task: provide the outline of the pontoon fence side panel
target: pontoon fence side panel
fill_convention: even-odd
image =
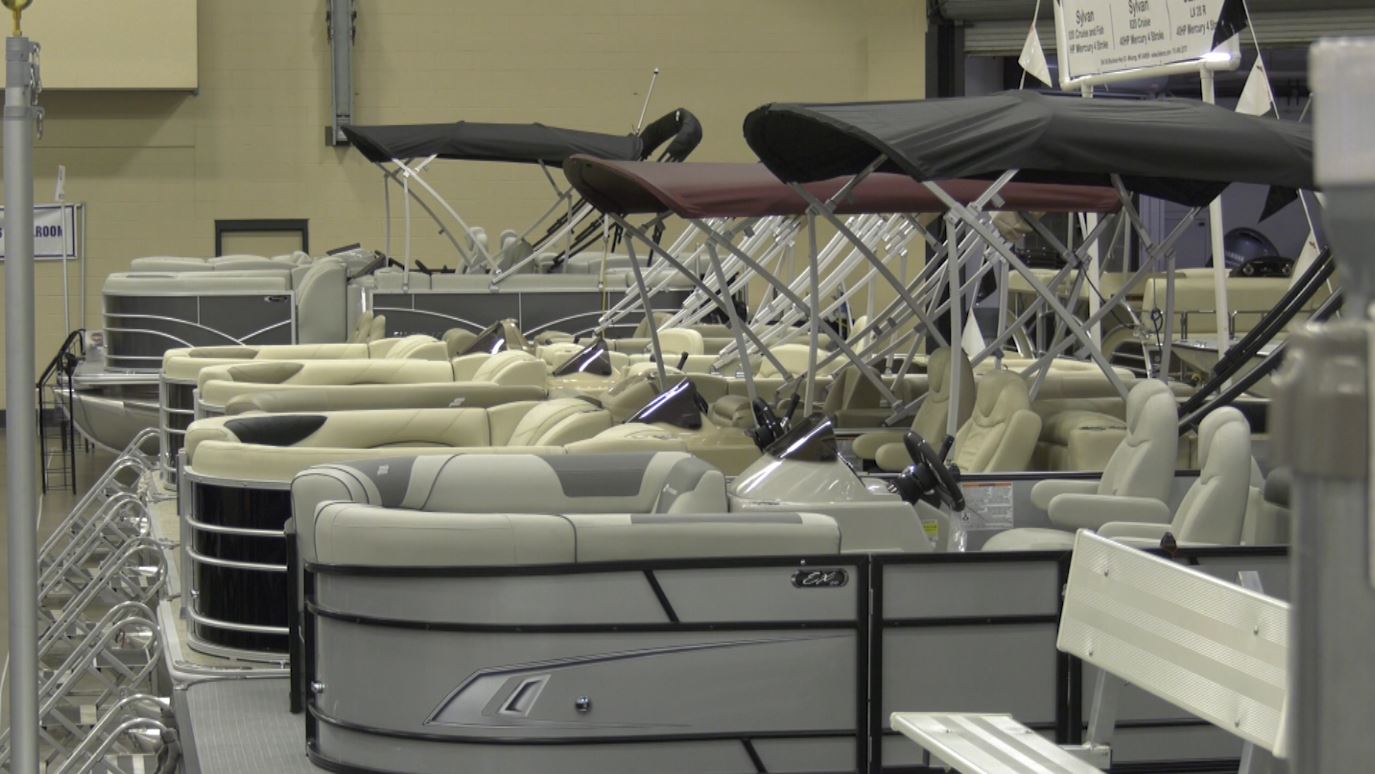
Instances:
[[[589,334],[597,328],[604,310],[635,294],[622,289],[599,293],[595,291],[557,291],[501,290],[497,293],[482,289],[468,292],[446,291],[403,293],[376,291],[371,294],[374,313],[387,316],[387,336],[422,334],[438,336],[455,327],[478,331],[502,319],[515,319],[523,332],[532,335],[547,329],[558,330],[574,334]],[[664,290],[655,295],[653,304],[656,311],[670,312],[680,308],[689,293],[685,290]],[[609,326],[613,336],[628,336],[644,317],[642,309],[627,314]]]
[[[307,706],[313,757],[372,771],[393,769],[398,753],[417,772],[450,771],[460,755],[466,772],[554,771],[606,774],[640,772],[756,771],[755,759],[770,771],[833,772],[861,770],[867,717],[862,703],[867,677],[867,567],[863,558],[821,557],[815,566],[843,571],[844,585],[808,586],[794,582],[799,560],[695,560],[554,568],[389,573],[386,569],[311,568],[306,654],[313,692]],[[779,746],[761,751],[755,740],[773,740]],[[806,761],[795,761],[796,744],[809,752]],[[492,603],[516,598],[520,605]]]
[[[165,351],[171,348],[240,344],[259,345],[294,343],[293,318],[294,296],[289,291],[278,294],[213,294],[140,296],[105,294],[104,315],[107,340],[107,363],[112,369],[158,371]]]

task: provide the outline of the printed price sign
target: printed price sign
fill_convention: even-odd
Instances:
[[[1118,72],[1200,61],[1214,49],[1214,40],[1225,0],[1058,0],[1056,11],[1062,81]]]

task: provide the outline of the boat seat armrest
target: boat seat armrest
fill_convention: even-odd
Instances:
[[[882,430],[863,433],[854,439],[852,447],[855,454],[862,459],[869,460],[876,460],[878,451],[883,445],[898,443],[902,443],[906,430]]]
[[[1098,494],[1099,480],[1047,479],[1038,482],[1032,487],[1031,498],[1034,505],[1042,511],[1047,511],[1051,500],[1062,494],[1076,494],[1093,495]]]
[[[1171,514],[1169,508],[1163,502],[1150,498],[1066,493],[1059,495],[1050,500],[1047,513],[1051,522],[1059,528],[1069,530],[1087,529],[1096,531],[1108,522],[1123,521],[1168,524]]]

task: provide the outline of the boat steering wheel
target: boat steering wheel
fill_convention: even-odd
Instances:
[[[913,460],[913,464],[900,473],[894,484],[895,489],[905,501],[912,503],[923,501],[935,507],[946,506],[953,512],[964,511],[965,499],[959,483],[958,468],[943,462],[951,444],[950,438],[944,445],[941,453],[936,452],[923,437],[914,432],[908,432],[903,439],[906,449]]]

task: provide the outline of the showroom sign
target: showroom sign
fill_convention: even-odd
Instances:
[[[34,258],[41,260],[65,260],[77,257],[76,223],[77,219],[76,204],[40,204],[34,206],[33,222],[34,234]],[[3,218],[4,208],[0,206],[0,258],[4,258],[3,231]]]
[[[1225,4],[1224,0],[1060,0],[1056,4],[1056,22],[1063,81],[1135,70],[1204,61],[1215,48],[1215,40]]]

